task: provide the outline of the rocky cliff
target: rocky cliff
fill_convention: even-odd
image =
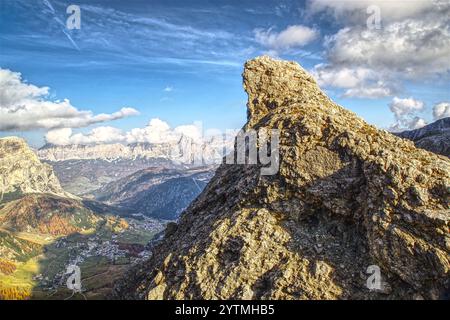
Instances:
[[[0,198],[16,195],[13,197],[28,193],[48,193],[68,197],[73,197],[62,189],[59,182],[52,169],[49,165],[41,163],[35,153],[32,151],[24,140],[16,137],[0,138]]]
[[[415,298],[438,299],[448,294],[450,264],[449,211],[450,161],[446,158],[415,147],[413,143],[377,129],[333,102],[320,90],[313,78],[295,62],[276,61],[265,56],[246,62],[243,76],[245,89],[249,97],[246,130],[265,128],[280,130],[279,152],[280,156],[279,171],[274,175],[261,175],[260,165],[222,164],[203,192],[182,215],[177,225],[170,224],[161,243],[155,247],[153,256],[149,261],[135,268],[116,288],[115,298],[175,299],[328,299]],[[381,283],[367,286],[369,273],[380,269]]]

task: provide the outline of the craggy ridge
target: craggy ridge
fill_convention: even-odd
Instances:
[[[319,88],[313,78],[296,63],[275,60],[268,57],[260,57],[246,62],[243,76],[245,89],[248,94],[248,120],[244,130],[264,128],[280,130],[280,169],[276,175],[261,176],[259,165],[223,164],[203,192],[182,215],[177,225],[169,224],[164,240],[154,248],[152,259],[138,266],[117,285],[114,298],[167,299],[344,299],[445,298],[449,291],[450,252],[449,219],[450,162],[448,158],[414,147],[413,143],[371,126],[351,112],[332,102]],[[381,267],[382,289],[371,291],[366,287],[367,267],[373,265]]]

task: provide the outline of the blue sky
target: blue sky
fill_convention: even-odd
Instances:
[[[369,122],[383,128],[402,129],[417,127],[448,114],[450,62],[448,6],[438,8],[435,1],[398,1],[394,10],[381,1],[262,1],[112,1],[0,0],[0,66],[4,71],[3,82],[9,81],[7,86],[0,87],[7,93],[0,94],[0,108],[5,112],[0,120],[0,135],[22,135],[35,147],[44,144],[46,132],[65,128],[60,118],[72,117],[71,133],[88,134],[95,127],[111,126],[124,132],[145,127],[152,118],[159,118],[174,127],[202,120],[204,128],[240,128],[246,121],[246,95],[242,88],[242,65],[247,59],[264,54],[297,61],[318,78],[319,83],[336,102],[352,110]],[[374,2],[381,10],[381,29],[367,30],[367,7]],[[66,29],[67,8],[72,3],[81,8],[81,29]],[[49,112],[48,118],[33,124],[33,108],[43,115],[47,108],[65,108],[68,113],[56,119],[54,113]],[[21,105],[26,104],[30,112],[8,117]],[[49,88],[37,96],[29,92],[44,87]],[[17,100],[14,90],[25,93]],[[70,105],[59,105],[65,99],[69,99]],[[95,118],[101,113],[109,116]],[[115,116],[123,108],[129,108]]]

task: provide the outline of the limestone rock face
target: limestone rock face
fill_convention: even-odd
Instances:
[[[13,193],[18,193],[22,194],[31,193],[48,193],[68,197],[73,197],[62,189],[59,182],[52,169],[49,165],[41,163],[35,153],[32,151],[24,140],[16,137],[0,138],[0,195],[2,196]]]
[[[260,165],[222,164],[203,192],[182,215],[177,225],[169,224],[164,239],[155,248],[151,259],[135,268],[116,288],[116,297],[156,299],[344,299],[445,298],[449,291],[450,252],[449,219],[450,162],[448,158],[416,148],[413,143],[377,129],[333,102],[321,91],[313,79],[297,63],[274,60],[268,57],[260,57],[245,63],[244,86],[249,96],[246,130],[263,128],[280,129],[280,166],[276,175],[261,175]],[[381,282],[374,287],[367,272],[380,269]]]

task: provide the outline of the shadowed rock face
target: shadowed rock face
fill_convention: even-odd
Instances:
[[[371,126],[351,112],[333,103],[318,87],[314,80],[298,64],[261,57],[245,63],[244,86],[249,96],[247,129],[267,128],[280,130],[280,169],[276,175],[263,176],[258,165],[222,165],[203,192],[182,215],[177,226],[170,225],[162,242],[154,248],[154,254],[150,260],[136,268],[116,287],[116,297],[155,299],[310,299],[443,298],[448,291],[450,242],[448,228],[450,214],[448,209],[450,160],[415,147],[413,143]],[[382,282],[380,290],[370,291],[367,287],[367,267],[375,265],[381,269]]]

